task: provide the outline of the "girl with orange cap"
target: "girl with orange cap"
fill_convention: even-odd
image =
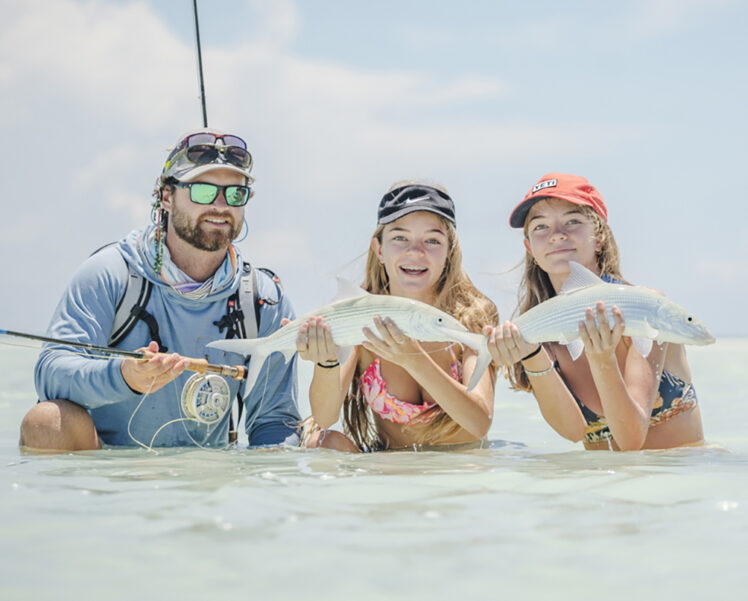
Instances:
[[[525,341],[516,325],[508,321],[494,328],[484,328],[495,363],[505,366],[512,388],[532,392],[546,421],[562,436],[573,441],[583,440],[585,448],[625,450],[666,448],[703,442],[701,418],[684,349],[681,345],[655,343],[648,356],[643,357],[623,334],[625,318],[617,307],[612,307],[613,324],[609,322],[604,304],[599,301],[595,307],[589,307],[578,327],[585,351],[575,362],[564,345],[557,343],[536,344]],[[524,229],[525,262],[517,311],[520,315],[559,292],[570,273],[569,261],[577,262],[608,282],[625,282],[620,273],[618,248],[607,220],[607,209],[601,194],[582,176],[551,172],[539,180],[510,215],[510,226]]]

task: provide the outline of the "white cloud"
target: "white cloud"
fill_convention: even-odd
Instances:
[[[108,148],[101,148],[87,156],[90,160],[73,171],[71,175],[71,182],[73,190],[80,195],[92,190],[99,184],[118,173],[131,170],[137,164],[138,154],[138,148],[131,143],[127,142]]]
[[[292,165],[295,182],[319,182],[319,199],[331,198],[329,168],[340,172],[341,189],[350,184],[345,174],[362,174],[375,166],[384,173],[429,173],[444,167],[488,164],[559,150],[587,153],[603,152],[615,138],[629,138],[632,133],[575,124],[564,127],[448,117],[444,113],[456,104],[499,99],[509,91],[509,86],[496,78],[474,75],[445,79],[432,74],[394,69],[370,71],[297,56],[289,48],[300,22],[292,2],[257,3],[252,4],[256,17],[263,20],[260,38],[250,43],[241,40],[229,48],[203,49],[210,123],[249,132],[248,138],[268,145],[265,156],[269,180],[284,181],[293,189],[287,174]],[[119,3],[58,1],[53,3],[34,1],[14,4],[13,16],[3,25],[0,60],[8,74],[3,87],[14,92],[3,94],[0,107],[10,114],[22,108],[42,118],[52,89],[57,102],[65,101],[88,114],[89,121],[118,122],[132,141],[134,132],[181,132],[197,121],[198,108],[193,48],[175,35],[146,2]],[[103,156],[75,177],[91,186],[110,166]]]
[[[89,112],[89,116],[104,115],[108,118],[126,119],[131,127],[148,128],[175,113],[187,94],[195,91],[185,89],[183,73],[194,68],[194,49],[184,45],[154,13],[145,2],[120,3],[29,0],[14,3],[10,18],[4,18],[0,30],[0,64],[4,65],[1,73],[3,86],[13,90],[12,94],[3,94],[2,109],[29,113],[46,108],[49,102],[71,101]]]
[[[256,0],[251,3],[251,7],[257,19],[264,25],[258,29],[259,35],[254,44],[264,48],[279,49],[285,47],[294,40],[299,28],[299,15],[294,3],[290,0],[275,0],[271,2]]]
[[[634,13],[636,29],[644,33],[655,34],[673,32],[693,26],[709,15],[720,12],[726,7],[737,4],[737,0],[647,0],[640,2]]]

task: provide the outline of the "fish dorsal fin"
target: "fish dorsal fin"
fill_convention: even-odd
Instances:
[[[594,285],[605,283],[601,278],[585,267],[578,263],[573,261],[569,261],[570,273],[560,291],[561,294],[569,293],[579,289],[585,288]]]
[[[573,361],[577,360],[584,350],[584,344],[580,338],[570,341],[565,344],[568,351]]]
[[[648,338],[632,337],[632,344],[638,353],[643,357],[647,357],[652,349],[653,344],[653,340]]]
[[[337,283],[337,292],[333,300],[335,302],[352,298],[362,297],[370,294],[369,293],[351,281],[339,276],[336,277]]]

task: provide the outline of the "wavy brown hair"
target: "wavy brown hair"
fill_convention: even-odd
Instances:
[[[521,315],[542,302],[552,297],[556,294],[547,273],[541,269],[530,252],[526,251],[524,262],[524,272],[519,286],[517,307],[514,312],[515,316]],[[604,274],[619,280],[625,281],[620,273],[620,253],[611,229],[605,220],[589,206],[580,205],[579,208],[583,215],[591,220],[594,226],[595,238],[600,244],[600,249],[596,255],[597,270],[600,275]],[[519,390],[530,391],[532,387],[520,361],[507,370],[507,376],[513,389]],[[524,226],[524,237],[528,239],[528,221],[526,218]],[[537,201],[551,200],[551,197],[543,197]]]
[[[443,271],[436,285],[435,307],[453,316],[472,332],[481,332],[484,325],[496,325],[498,321],[498,312],[494,303],[476,288],[462,267],[462,252],[454,225],[445,219],[440,218],[447,232],[448,252]],[[377,432],[370,409],[360,390],[360,369],[357,364],[350,388],[343,405],[343,417],[344,431],[361,450],[376,450],[388,448],[388,443]],[[446,443],[461,430],[460,426],[436,404],[411,422],[429,424],[417,442],[426,445]],[[367,257],[365,276],[362,288],[373,294],[390,294],[387,272],[370,246]],[[372,237],[382,243],[382,237],[385,226],[379,224]],[[390,191],[405,184],[401,182],[394,185]],[[432,187],[447,192],[443,189],[428,183]],[[461,348],[457,358],[462,359]]]

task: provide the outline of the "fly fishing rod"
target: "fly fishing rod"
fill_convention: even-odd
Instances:
[[[195,24],[196,41],[198,65],[198,69],[200,92],[202,107],[203,123],[203,127],[208,127],[207,113],[204,86],[203,68],[202,63],[201,46],[199,30],[199,26],[197,4],[197,0],[193,0],[193,8]]]
[[[147,351],[140,352],[124,350],[80,342],[76,342],[9,330],[0,329],[0,334],[19,338],[66,346],[72,346],[99,353],[105,356],[115,356],[132,358],[141,361],[146,361],[155,356],[164,354]],[[246,377],[246,368],[242,366],[217,365],[208,363],[207,359],[200,359],[184,357],[189,362],[186,369],[199,373],[213,373],[243,381]]]

